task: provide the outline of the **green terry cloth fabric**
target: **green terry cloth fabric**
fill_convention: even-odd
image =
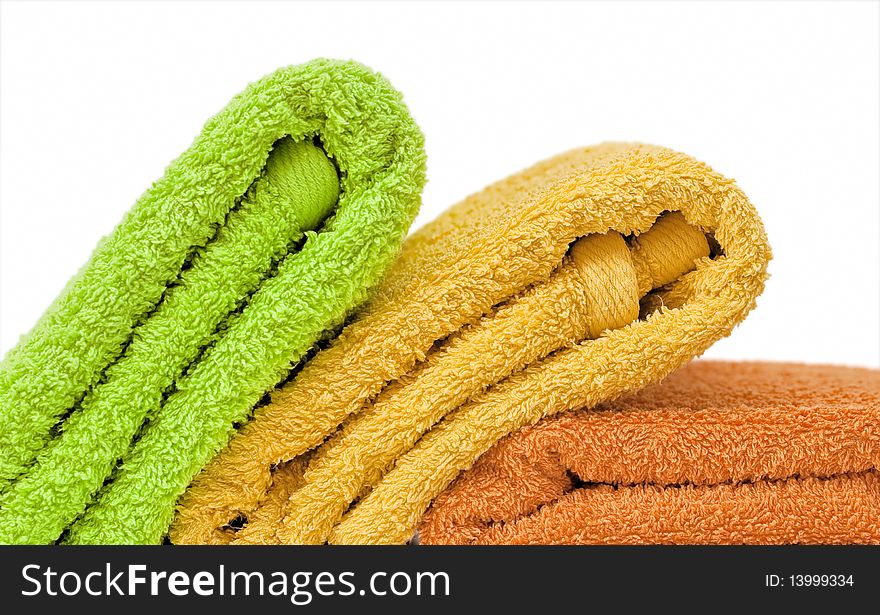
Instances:
[[[280,70],[251,85],[208,123],[194,143],[138,201],[34,327],[0,363],[0,543],[157,543],[165,536],[179,494],[258,403],[326,333],[336,330],[379,280],[394,257],[418,209],[425,169],[423,138],[396,90],[383,78],[357,63],[321,60]]]

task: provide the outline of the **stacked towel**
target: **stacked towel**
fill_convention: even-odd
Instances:
[[[399,543],[408,541],[427,506],[451,481],[501,438],[521,427],[568,409],[593,406],[658,381],[726,335],[750,311],[763,287],[769,253],[763,228],[751,204],[734,184],[692,158],[657,146],[607,144],[563,154],[508,178],[463,201],[406,240],[402,254],[370,302],[336,340],[307,363],[200,474],[183,497],[170,537],[178,543]]]
[[[767,363],[730,363],[699,361],[679,370],[664,382],[612,403],[551,418],[523,429],[500,442],[438,497],[419,528],[422,544],[554,544],[737,543],[760,544],[801,543],[880,543],[880,370]]]
[[[172,518],[175,501],[194,476],[259,402],[320,340],[338,328],[390,266],[417,211],[425,166],[422,136],[398,94],[382,77],[355,63],[322,60],[280,70],[249,86],[206,125],[192,146],[178,158],[134,206],[26,337],[7,356],[0,367],[0,543],[151,543],[161,541]]]

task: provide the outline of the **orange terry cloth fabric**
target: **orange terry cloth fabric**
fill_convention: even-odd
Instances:
[[[662,383],[602,406],[549,418],[503,439],[438,497],[420,525],[421,544],[775,544],[880,543],[880,370],[780,363],[736,363],[700,361],[682,368]]]

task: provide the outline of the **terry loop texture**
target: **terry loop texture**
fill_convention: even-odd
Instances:
[[[0,542],[53,542],[61,536],[73,543],[147,543],[160,541],[172,519],[174,503],[196,472],[225,444],[231,432],[327,331],[337,328],[386,271],[418,209],[425,164],[422,136],[398,94],[384,78],[353,62],[320,60],[279,70],[248,87],[208,123],[192,145],[140,199],[28,335],[4,358],[0,379]]]
[[[556,544],[737,543],[760,544],[799,543],[880,543],[880,370],[773,363],[733,363],[698,361],[636,394],[595,408],[549,418],[515,433],[496,445],[437,498],[418,529],[422,544]]]
[[[545,416],[606,401],[662,378],[728,333],[751,309],[764,284],[769,248],[757,213],[736,186],[698,161],[661,147],[627,144],[603,144],[554,157],[475,194],[411,236],[376,295],[328,348],[315,355],[292,382],[280,389],[195,480],[182,499],[170,536],[178,543],[398,543],[407,541],[429,503],[459,474],[502,437]]]

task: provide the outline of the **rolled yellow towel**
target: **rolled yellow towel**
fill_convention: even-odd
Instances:
[[[434,497],[499,439],[522,426],[567,409],[594,405],[654,382],[703,351],[745,317],[763,287],[770,252],[759,217],[736,185],[690,157],[655,146],[606,144],[556,156],[473,195],[409,238],[402,254],[372,301],[328,348],[318,353],[286,387],[280,389],[194,482],[182,500],[170,537],[180,543],[404,543]]]

